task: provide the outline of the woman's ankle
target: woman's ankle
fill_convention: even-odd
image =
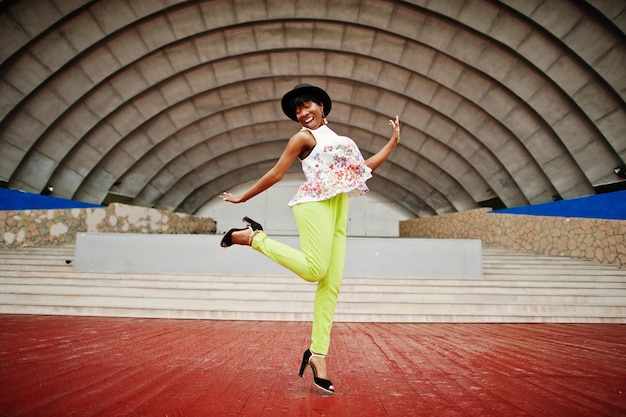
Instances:
[[[252,231],[249,237],[248,245],[252,247],[252,244],[254,240],[259,234],[264,233],[260,230],[256,230]]]
[[[328,379],[328,375],[327,364],[325,355],[313,354],[309,360],[310,363],[315,367],[316,373],[318,377],[324,379]]]

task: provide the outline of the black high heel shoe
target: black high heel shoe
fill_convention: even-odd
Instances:
[[[329,393],[334,393],[335,391],[331,381],[329,380],[317,377],[317,371],[314,365],[309,361],[313,357],[325,357],[324,355],[314,354],[308,348],[304,353],[299,373],[299,377],[303,377],[305,369],[307,364],[311,367],[313,374],[314,384],[319,388]]]
[[[255,232],[259,231],[263,231],[263,227],[258,223],[246,216],[242,220],[249,225],[245,228],[232,228],[226,233],[221,241],[220,246],[226,248],[232,246],[233,242],[232,241],[232,235],[234,232],[243,231],[250,229],[251,232],[248,244],[250,247],[253,237],[255,236]]]

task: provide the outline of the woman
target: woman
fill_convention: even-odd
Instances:
[[[243,219],[249,226],[244,229],[230,229],[222,239],[221,246],[227,247],[233,244],[248,245],[289,269],[304,280],[317,283],[310,348],[304,352],[299,375],[303,376],[307,364],[311,367],[315,385],[327,392],[334,393],[334,387],[328,377],[326,361],[336,303],[343,275],[346,246],[346,232],[348,216],[348,198],[368,191],[366,180],[372,177],[371,173],[387,159],[400,140],[399,118],[388,121],[393,130],[392,137],[380,151],[365,161],[356,145],[350,138],[337,135],[327,125],[325,117],[329,114],[332,104],[330,97],[323,89],[307,84],[299,84],[283,96],[281,103],[283,111],[288,117],[301,125],[301,129],[291,137],[277,163],[247,191],[240,196],[224,193],[220,196],[225,202],[242,203],[264,191],[282,179],[287,170],[297,158],[301,161],[306,180],[289,204],[292,208],[300,238],[300,251],[269,238],[264,232],[261,225],[247,217]]]

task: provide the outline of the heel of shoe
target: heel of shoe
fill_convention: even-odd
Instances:
[[[246,216],[246,217],[243,218],[243,221],[248,224],[252,231],[263,231],[263,229],[262,225],[257,222]]]
[[[302,377],[303,377],[306,366],[308,364],[309,360],[312,355],[312,353],[309,348],[304,352],[301,366],[299,372],[299,376]]]

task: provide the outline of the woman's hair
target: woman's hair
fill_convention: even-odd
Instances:
[[[302,106],[306,103],[309,102],[313,102],[319,105],[323,105],[323,102],[319,97],[311,95],[298,95],[290,100],[289,104],[291,109],[293,109],[294,114],[295,114],[295,110],[298,106]]]

